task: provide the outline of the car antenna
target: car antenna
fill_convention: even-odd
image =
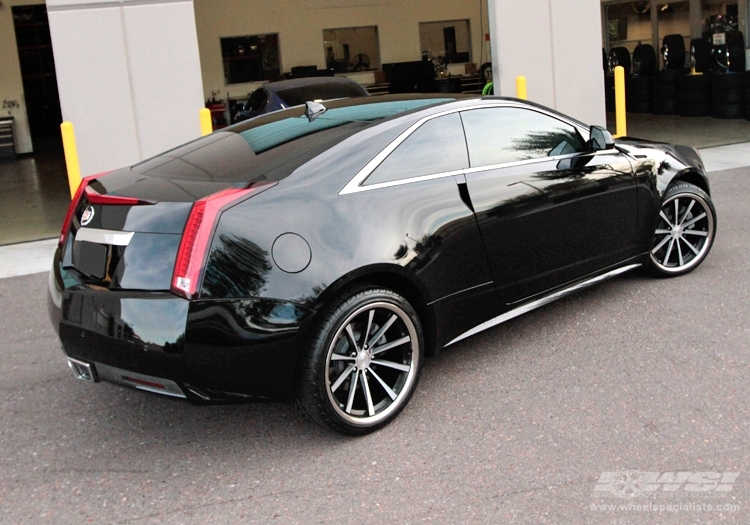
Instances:
[[[325,113],[327,109],[324,105],[316,102],[310,101],[305,102],[306,107],[305,114],[309,122],[312,122],[319,117]]]

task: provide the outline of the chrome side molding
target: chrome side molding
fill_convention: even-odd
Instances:
[[[490,328],[543,306],[575,292],[616,276],[638,267],[642,264],[638,263],[618,268],[606,273],[581,282],[536,300],[504,313],[477,326],[462,334],[445,345],[447,347],[457,342]]]
[[[80,227],[76,233],[75,237],[75,241],[84,241],[102,244],[121,246],[127,246],[135,233],[133,232],[118,231]]]

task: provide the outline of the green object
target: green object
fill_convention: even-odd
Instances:
[[[488,82],[484,87],[482,91],[482,95],[494,95],[493,82]]]

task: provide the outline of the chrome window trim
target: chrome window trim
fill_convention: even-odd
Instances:
[[[363,183],[390,154],[413,133],[426,122],[446,115],[479,109],[507,107],[525,109],[543,114],[572,126],[581,133],[583,140],[587,141],[589,130],[575,122],[562,116],[543,109],[517,102],[516,101],[485,101],[474,106],[454,108],[433,114],[422,118],[410,126],[383,149],[360,170],[344,187],[337,195],[343,195],[365,191],[441,178],[464,173],[472,173],[522,165],[537,162],[558,160],[574,156],[579,154],[569,154],[560,156],[511,162],[491,166],[471,167],[461,170],[433,174],[364,186]]]
[[[102,244],[120,246],[127,246],[131,240],[135,232],[116,231],[110,230],[80,227],[75,235],[75,241],[84,241]]]

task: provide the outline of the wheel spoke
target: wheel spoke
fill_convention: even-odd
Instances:
[[[389,319],[378,331],[369,342],[368,345],[371,349],[375,345],[390,327],[394,323],[398,317],[397,315],[393,314]]]
[[[407,335],[397,340],[387,343],[376,348],[371,351],[371,355],[376,355],[391,349],[400,345],[411,341],[411,337]]]
[[[331,387],[331,392],[334,393],[341,385],[356,367],[352,364],[349,364],[336,381]]]
[[[363,333],[362,337],[361,346],[364,347],[367,342],[367,338],[369,335],[372,325],[372,323],[375,311],[374,309],[369,310],[368,319],[366,330]]]
[[[679,266],[681,267],[684,266],[684,261],[680,243],[678,238],[676,242],[678,253]]]
[[[340,361],[344,360],[351,361],[356,360],[354,359],[356,358],[345,355],[337,354],[335,353],[331,355],[331,361]]]
[[[699,215],[695,217],[694,217],[689,221],[682,225],[686,229],[688,228],[700,220],[706,217],[708,215],[704,212]]]
[[[708,232],[697,230],[684,230],[682,235],[687,235],[687,234],[700,236],[704,237],[708,237]]]
[[[655,232],[656,235],[668,235],[672,233],[672,230],[657,229]]]
[[[666,236],[652,251],[651,253],[654,254],[662,248],[671,238],[670,236]]]
[[[679,217],[679,197],[674,200],[675,207],[674,214],[674,223],[678,225]]]
[[[346,413],[350,414],[351,412],[354,399],[358,382],[360,370],[355,368],[355,373],[353,378],[350,383],[349,389],[349,393],[346,407],[345,409]]]
[[[383,379],[370,368],[366,370],[379,382],[381,386],[386,392],[391,399],[392,400],[396,400],[397,394],[385,383]]]
[[[384,366],[405,372],[409,372],[411,368],[409,365],[406,365],[389,361],[374,360],[370,363],[374,364]]]
[[[364,391],[367,405],[368,415],[373,417],[375,414],[372,398],[367,378],[366,370],[363,370],[360,379],[362,383],[362,387]]]
[[[661,213],[660,214],[661,218],[665,221],[670,228],[673,228],[674,226],[671,222],[667,217],[663,210],[659,212]]]
[[[674,244],[674,239],[670,239],[670,241],[663,263],[666,267],[668,264],[668,260],[671,254]]]
[[[697,249],[690,243],[685,239],[684,238],[680,238],[691,250],[696,255],[700,254],[699,253],[698,249]]]
[[[697,201],[691,200],[689,204],[680,221],[679,220],[679,225],[682,225],[686,219],[696,202]]]
[[[350,323],[346,327],[346,333],[350,343],[351,344],[353,348],[352,352],[358,352],[359,348],[356,342],[356,338],[355,337]]]

